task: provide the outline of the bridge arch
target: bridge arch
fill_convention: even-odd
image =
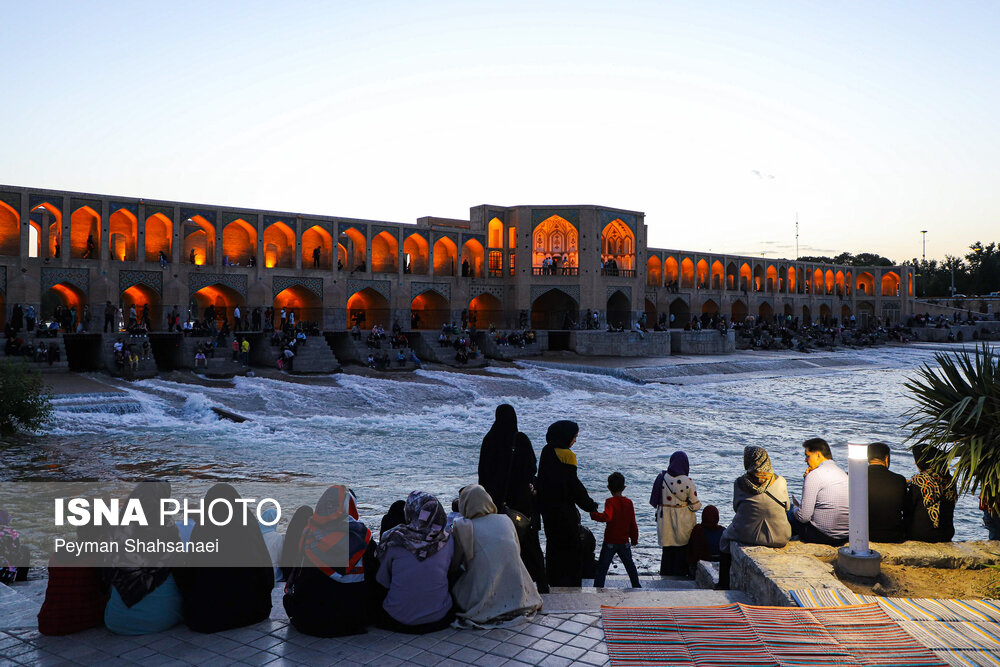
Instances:
[[[565,329],[572,323],[578,321],[579,309],[579,304],[572,296],[557,288],[553,288],[534,299],[531,309],[531,328],[540,330]]]

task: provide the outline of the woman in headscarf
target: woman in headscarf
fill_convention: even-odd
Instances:
[[[245,523],[237,491],[230,484],[220,483],[211,487],[204,497],[205,519],[191,531],[191,544],[218,543],[217,553],[189,553],[184,567],[178,568],[175,575],[182,594],[184,619],[189,628],[197,632],[210,633],[246,626],[267,619],[271,610],[271,597],[274,586],[273,566],[260,528],[253,514],[248,512]],[[227,501],[233,510],[232,518],[222,526],[207,519],[209,509],[215,500]],[[216,509],[214,516],[223,518],[222,509]]]
[[[654,483],[649,503],[656,509],[657,532],[658,541],[662,549],[660,574],[667,576],[688,576],[686,551],[691,532],[697,522],[697,512],[701,507],[695,486],[689,475],[689,461],[685,452],[678,451],[671,455],[668,468],[660,473]]]
[[[521,545],[521,557],[533,580],[537,582],[540,593],[549,591],[538,534],[540,523],[537,519],[533,499],[534,492],[533,483],[537,468],[537,461],[529,438],[518,430],[516,411],[510,404],[501,404],[496,409],[494,423],[482,442],[478,467],[479,483],[494,501],[500,513],[510,507],[533,519],[530,528],[524,533]]]
[[[580,534],[581,520],[577,507],[588,513],[596,511],[598,507],[578,478],[576,454],[571,449],[576,440],[579,428],[575,422],[564,420],[550,424],[546,434],[546,444],[540,455],[538,476],[539,484],[538,497],[546,538],[546,569],[549,586],[581,587],[582,580],[583,552]]]
[[[72,554],[54,551],[49,560],[48,578],[44,601],[37,615],[39,632],[44,635],[54,636],[65,635],[103,625],[105,610],[109,595],[109,588],[101,575],[102,556],[90,553]],[[77,540],[81,542],[102,540],[102,529],[85,524],[76,528]]]
[[[702,560],[709,561],[718,561],[720,556],[720,540],[725,527],[719,525],[719,511],[715,505],[707,505],[702,511],[702,521],[692,529],[687,551],[688,571],[690,576],[694,577],[696,571],[697,563]]]
[[[156,482],[139,482],[127,500],[138,499],[149,526],[140,526],[134,523],[116,529],[111,537],[119,543],[119,552],[112,560],[112,566],[106,573],[112,589],[104,615],[104,622],[108,629],[118,634],[137,635],[162,632],[183,620],[181,596],[170,569],[176,559],[169,555],[129,553],[125,552],[125,540],[132,539],[150,541],[179,542],[180,537],[176,524],[172,521],[160,522],[160,500],[170,497],[170,484],[164,481]]]
[[[380,563],[376,579],[388,591],[383,602],[379,625],[385,629],[411,634],[422,634],[443,629],[449,625],[454,617],[448,579],[454,553],[454,544],[446,525],[446,513],[434,495],[414,490],[408,497],[404,509],[405,522],[387,531],[383,536],[376,553]]]
[[[790,507],[786,479],[774,473],[767,451],[760,446],[747,446],[744,450],[744,461],[745,473],[734,482],[733,506],[735,514],[733,520],[723,532],[720,542],[720,589],[728,589],[731,560],[730,543],[773,547],[784,547],[791,537],[791,527],[788,521],[787,511]]]
[[[291,571],[301,563],[300,543],[308,522],[313,513],[313,509],[308,506],[301,506],[295,512],[289,522],[282,547],[282,551],[279,563],[283,580],[287,580]]]
[[[356,507],[348,488],[334,484],[328,488],[321,497],[301,537],[301,565],[293,569],[286,584],[283,603],[292,625],[303,634],[322,637],[334,637],[364,633],[372,618],[371,590],[374,570],[374,543],[370,531],[358,518]]]
[[[940,456],[940,451],[928,445],[915,445],[913,449],[914,459],[919,472],[909,479],[908,498],[905,508],[905,522],[907,539],[926,542],[950,542],[954,535],[953,517],[957,496],[957,491],[951,476],[934,463],[936,458]]]
[[[459,509],[463,518],[456,521],[454,531],[461,562],[466,568],[452,589],[459,617],[475,625],[491,624],[506,621],[532,613],[541,608],[542,601],[520,557],[517,535],[512,522],[506,516],[498,515],[496,506],[484,488],[478,484],[463,488],[459,498]]]
[[[402,500],[397,500],[392,503],[389,509],[380,522],[380,528],[379,541],[381,541],[384,534],[391,529],[397,526],[405,523],[405,509],[406,501]]]

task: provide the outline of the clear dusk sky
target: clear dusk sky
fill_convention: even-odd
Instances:
[[[794,216],[800,216],[800,254],[875,251],[899,261],[920,255],[920,230],[927,229],[927,257],[962,254],[972,241],[1000,241],[1000,2],[475,2],[21,2],[5,0],[0,8],[0,183],[407,222],[425,215],[464,218],[476,204],[598,204],[644,211],[653,246],[794,258]]]

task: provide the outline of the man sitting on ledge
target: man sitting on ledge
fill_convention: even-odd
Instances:
[[[849,530],[849,491],[847,474],[832,461],[832,453],[827,442],[820,438],[813,438],[804,442],[805,458],[808,466],[803,486],[803,495],[800,503],[795,502],[788,515],[793,535],[797,535],[804,542],[841,546],[846,542]]]
[[[905,477],[889,470],[890,460],[890,449],[887,444],[878,442],[868,445],[867,455],[869,464],[868,476],[869,535],[872,542],[899,543],[905,541],[904,515],[907,499],[907,481]]]

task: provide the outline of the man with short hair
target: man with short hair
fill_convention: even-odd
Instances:
[[[847,474],[833,462],[830,448],[827,442],[820,438],[813,438],[803,442],[807,471],[805,477],[801,502],[793,502],[793,507],[788,513],[793,535],[798,535],[803,542],[818,543],[839,546],[846,542],[849,530],[849,491]]]
[[[884,443],[879,442],[868,445],[867,455],[869,464],[868,474],[869,539],[874,542],[899,543],[905,541],[904,515],[907,496],[907,482],[905,477],[889,470],[890,456],[890,447]]]

